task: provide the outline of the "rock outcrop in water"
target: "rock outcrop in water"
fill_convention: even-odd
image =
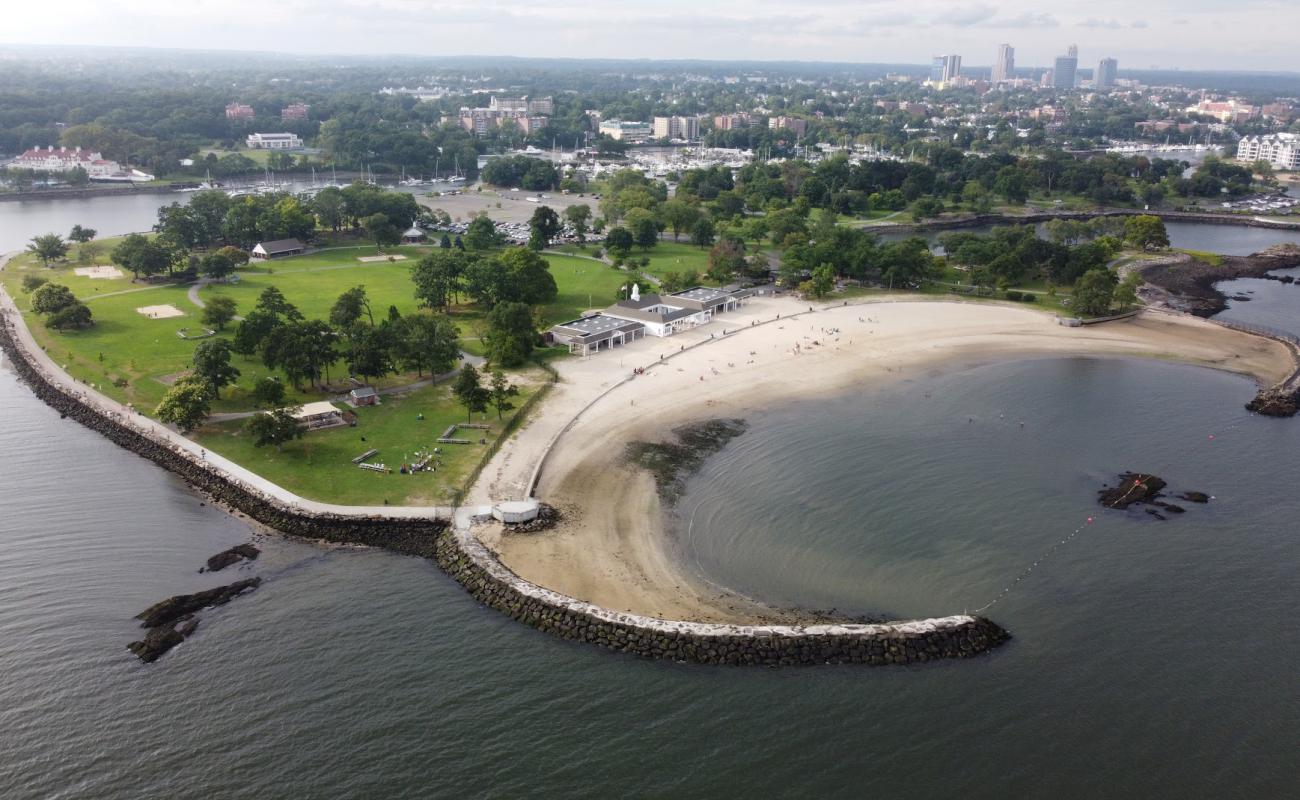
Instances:
[[[1186,508],[1160,500],[1164,496],[1161,491],[1169,485],[1160,477],[1147,473],[1125,472],[1120,475],[1118,485],[1114,487],[1107,486],[1098,491],[1098,502],[1107,509],[1124,510],[1136,505],[1148,505],[1154,507],[1145,509],[1146,513],[1162,520],[1168,519],[1162,512],[1181,514],[1186,512]],[[1210,497],[1203,492],[1189,491],[1181,494],[1179,498],[1190,502],[1207,503]]]
[[[633,463],[651,472],[654,477],[661,498],[670,506],[679,499],[684,489],[685,481],[700,468],[705,459],[721,450],[728,442],[746,430],[746,423],[740,419],[714,419],[678,427],[672,431],[677,440],[656,443],[632,442],[627,445],[627,458]]]
[[[243,593],[257,588],[263,580],[259,577],[254,577],[193,594],[176,595],[159,602],[137,615],[137,619],[142,620],[142,627],[151,628],[175,622],[184,616],[208,607],[224,605]]]
[[[137,615],[148,632],[142,640],[131,642],[126,646],[145,663],[152,663],[168,651],[181,643],[198,628],[199,620],[193,615],[202,609],[226,604],[240,595],[258,587],[262,580],[259,576],[201,592],[174,596],[159,602]]]
[[[256,560],[260,554],[260,549],[250,543],[244,543],[233,547],[214,555],[207,560],[205,568],[199,571],[215,572],[223,569],[242,560]]]
[[[1300,411],[1300,390],[1290,390],[1281,387],[1262,391],[1253,399],[1244,406],[1248,410],[1265,416],[1282,417],[1293,417]]]

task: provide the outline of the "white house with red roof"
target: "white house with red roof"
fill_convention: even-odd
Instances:
[[[88,150],[78,147],[73,148],[48,146],[29,149],[6,165],[11,168],[28,169],[51,173],[69,172],[78,167],[84,169],[91,180],[106,181],[137,182],[154,180],[154,176],[122,165],[118,162],[104,158],[100,152]]]

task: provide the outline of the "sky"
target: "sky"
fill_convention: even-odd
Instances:
[[[999,42],[1015,46],[1017,66],[1047,66],[1071,44],[1078,43],[1081,67],[1093,67],[1101,57],[1117,57],[1123,68],[1300,70],[1300,2],[1289,0],[1097,0],[1066,5],[1029,0],[649,0],[445,0],[76,0],[60,0],[53,9],[31,0],[15,0],[5,9],[0,41],[10,44],[133,46],[327,54],[502,55],[541,57],[832,61],[866,63],[925,63],[935,54],[957,53],[967,65],[991,65]]]

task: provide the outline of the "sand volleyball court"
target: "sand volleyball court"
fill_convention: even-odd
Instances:
[[[155,305],[136,308],[137,313],[152,319],[164,319],[184,316],[184,312],[172,305]]]
[[[74,274],[92,279],[119,279],[123,277],[123,272],[119,269],[113,266],[105,265],[97,265],[89,267],[79,267],[74,269]]]

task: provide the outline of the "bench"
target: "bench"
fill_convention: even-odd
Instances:
[[[377,449],[371,449],[352,459],[352,463],[359,464],[376,455],[380,451]]]

